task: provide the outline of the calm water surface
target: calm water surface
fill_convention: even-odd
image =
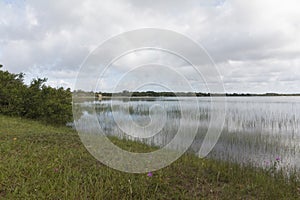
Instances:
[[[240,163],[249,163],[259,166],[266,167],[278,157],[281,159],[281,166],[287,169],[300,168],[300,97],[226,97],[226,117],[221,136],[214,148],[208,156],[217,159],[234,161]],[[184,128],[186,134],[197,129],[197,134],[193,143],[189,151],[196,153],[200,148],[210,122],[212,112],[220,112],[217,108],[213,108],[211,102],[211,98],[201,97],[197,98],[185,97],[159,98],[135,99],[130,101],[127,99],[118,99],[83,103],[79,105],[87,108],[77,123],[82,130],[88,129],[97,131],[96,127],[92,127],[86,123],[90,117],[89,110],[95,106],[99,123],[102,130],[106,135],[113,135],[122,138],[126,138],[143,142],[147,144],[158,146],[163,146],[172,140],[179,127]],[[217,98],[213,99],[218,103],[223,103]],[[184,112],[189,113],[187,117],[181,113]],[[175,149],[180,147],[174,146]]]

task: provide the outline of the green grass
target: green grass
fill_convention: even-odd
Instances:
[[[192,155],[185,155],[171,165],[153,173],[153,177],[149,177],[145,174],[129,174],[110,169],[92,157],[83,146],[76,132],[70,128],[47,126],[37,122],[19,118],[13,118],[0,115],[0,199],[300,199],[300,185],[296,178],[296,173],[288,180],[280,171],[274,174],[269,171],[248,166],[244,167],[235,164],[207,159],[200,159]],[[152,148],[139,143],[112,138],[113,142],[123,148],[138,152],[148,151]]]

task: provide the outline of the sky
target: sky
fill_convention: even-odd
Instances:
[[[233,0],[214,0],[210,1],[196,0],[183,1],[179,0],[149,1],[151,0],[112,0],[108,1],[78,0],[43,1],[37,0],[1,0],[0,5],[0,62],[6,70],[14,73],[25,72],[25,82],[29,83],[32,78],[41,77],[47,77],[49,86],[58,87],[69,87],[76,90],[76,78],[81,66],[92,52],[112,37],[129,31],[144,28],[151,28],[172,30],[186,36],[201,45],[212,59],[222,81],[226,92],[251,93],[264,93],[268,92],[287,93],[300,93],[300,0],[253,0],[249,1]],[[178,91],[183,90],[182,83],[176,76],[183,75],[191,82],[195,73],[181,60],[164,52],[145,51],[131,52],[115,62],[107,72],[104,78],[98,81],[99,89],[105,91],[110,91],[114,89],[116,83],[124,81],[123,87],[118,89],[134,88],[131,84],[144,89],[155,89],[156,86],[148,86],[143,88],[141,80],[157,82],[161,79]],[[132,67],[157,62],[177,70],[175,74],[169,73],[167,68],[161,69],[157,66],[149,66],[145,68],[138,68]],[[198,91],[207,91],[203,77],[202,83],[194,88]],[[174,39],[172,46],[185,46]],[[83,83],[82,88],[91,90],[88,83]],[[119,79],[132,70],[134,71],[124,79]],[[147,76],[152,73],[158,76]],[[198,63],[203,66],[208,63]],[[113,48],[119,48],[116,44]]]

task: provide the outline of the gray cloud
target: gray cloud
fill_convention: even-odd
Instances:
[[[300,3],[296,0],[288,0],[284,2],[277,0],[263,0],[243,1],[235,0],[219,1],[178,1],[140,1],[136,0],[120,1],[116,0],[108,1],[75,1],[63,0],[56,3],[51,1],[28,0],[30,1],[6,1],[0,3],[0,61],[10,72],[25,72],[27,81],[33,77],[42,76],[49,77],[49,85],[73,87],[75,77],[81,64],[88,54],[100,44],[112,36],[133,29],[148,27],[164,28],[185,34],[201,44],[209,53],[216,63],[223,79],[226,91],[231,92],[300,92],[300,36],[300,14],[298,10]],[[114,70],[111,76],[115,76],[126,68],[121,66],[131,65],[133,55],[128,55]],[[173,58],[161,57],[159,59],[166,59],[166,63],[174,62]],[[158,59],[154,56],[149,56],[146,62],[150,59]],[[186,72],[193,79],[192,72]],[[174,39],[174,45],[180,45]],[[104,85],[111,85],[107,81]],[[110,78],[115,80],[116,76]]]

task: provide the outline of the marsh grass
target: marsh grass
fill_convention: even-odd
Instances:
[[[0,199],[300,199],[299,193],[300,185],[297,179],[298,175],[295,171],[288,179],[281,170],[268,170],[248,165],[246,166],[208,159],[201,159],[187,153],[170,166],[155,172],[150,176],[146,174],[130,174],[121,172],[108,168],[92,157],[82,144],[76,132],[70,128],[49,126],[34,121],[18,118],[13,118],[0,115],[0,152],[1,156],[0,163]],[[117,145],[125,149],[136,152],[148,152],[154,148],[132,141],[122,140],[112,137],[111,140]]]

